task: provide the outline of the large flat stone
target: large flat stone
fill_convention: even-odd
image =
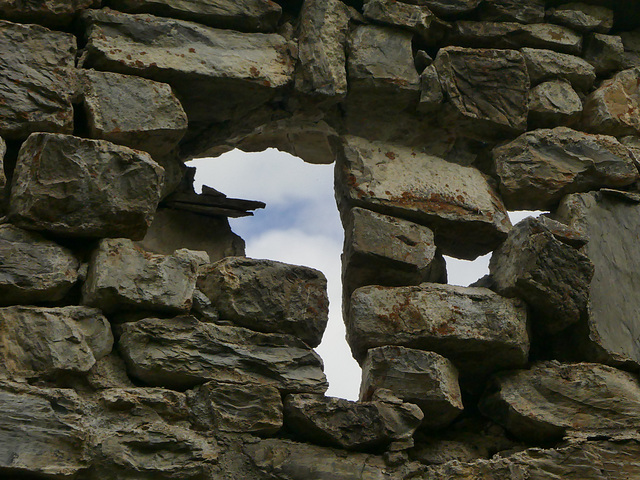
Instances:
[[[47,231],[62,236],[85,237],[127,237],[139,239],[143,237],[151,221],[159,200],[165,172],[147,153],[116,145],[103,140],[90,140],[72,136],[56,134],[37,133],[31,135],[21,148],[14,174],[9,205],[9,219],[22,228]]]
[[[52,31],[37,25],[22,25],[0,20],[0,49],[3,53],[0,67],[2,74],[0,81],[0,133],[5,139],[22,140],[28,137],[30,133],[38,131],[73,133],[73,115],[72,100],[75,89],[73,78],[77,46],[75,37],[70,34]]]
[[[537,23],[543,23],[545,15],[545,0],[485,0],[481,5],[479,9],[480,17],[483,21],[504,22],[517,22],[526,24]]]
[[[522,48],[521,52],[525,60],[532,85],[536,85],[544,81],[559,79],[563,79],[569,81],[575,89],[582,91],[588,91],[595,81],[596,75],[594,67],[580,57],[563,53],[553,51],[548,49],[530,48]]]
[[[431,228],[435,233],[436,244],[444,254],[467,259],[473,259],[496,248],[506,237],[510,224],[503,205],[483,174],[474,168],[457,165],[403,146],[369,141],[358,137],[346,136],[343,141],[336,167],[336,189],[339,208],[344,218],[349,209],[355,206],[373,210],[385,214],[407,219]]]
[[[147,319],[123,325],[119,346],[131,374],[148,385],[182,389],[211,381],[238,383],[259,383],[272,385],[285,392],[300,392],[323,393],[327,387],[321,358],[298,338],[288,335],[256,333],[240,327],[222,326],[209,323],[201,323],[193,317],[179,317],[171,320]]]
[[[481,0],[405,0],[404,3],[415,4],[422,4],[426,5],[434,12],[438,15],[447,16],[453,16],[466,14],[474,10],[481,2]]]
[[[499,369],[517,368],[526,364],[529,346],[526,306],[520,301],[501,297],[487,289],[425,283],[419,286],[405,287],[363,287],[355,291],[351,297],[350,314],[346,320],[347,338],[356,360],[363,362],[368,349],[386,345],[398,345],[416,349],[436,352],[452,361],[463,377],[480,376]]]
[[[33,2],[27,1],[3,0],[0,3],[0,18],[20,23],[33,24],[40,24],[55,29],[67,29],[72,22],[80,12],[86,9],[100,7],[100,0],[42,0]]]
[[[639,179],[639,173],[629,149],[612,136],[586,134],[563,126],[552,129],[541,129],[529,132],[508,143],[493,149],[493,155],[497,173],[500,179],[500,191],[508,210],[548,210],[559,202],[563,196],[570,193],[593,190],[605,187],[624,187],[632,184]]]

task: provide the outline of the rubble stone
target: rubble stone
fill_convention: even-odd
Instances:
[[[20,23],[29,24],[40,24],[53,29],[63,29],[68,28],[79,12],[89,8],[95,8],[100,6],[100,0],[46,0],[34,2],[17,1],[9,0],[2,0],[0,3],[0,18]]]
[[[482,21],[505,22],[534,23],[543,23],[545,15],[545,7],[544,0],[527,0],[523,1],[513,0],[485,0],[480,6],[479,10]]]
[[[624,47],[621,38],[618,36],[599,34],[597,33],[590,36],[586,44],[584,55],[585,60],[595,67],[596,74],[603,76],[620,69],[624,63]]]
[[[547,19],[552,23],[557,23],[581,32],[595,32],[605,34],[613,27],[614,21],[614,12],[610,9],[605,7],[576,2],[558,6],[547,11]]]
[[[417,108],[419,112],[426,114],[432,114],[441,109],[445,100],[442,85],[435,65],[431,64],[424,69],[420,77],[421,88],[420,91],[420,100]]]
[[[531,90],[529,100],[529,111],[528,122],[530,128],[565,126],[573,125],[577,123],[581,116],[583,106],[579,95],[575,92],[570,84],[562,80],[554,80],[541,83]]]
[[[557,52],[550,50],[534,48],[522,48],[521,52],[525,60],[531,83],[534,86],[542,82],[557,79],[563,79],[569,81],[576,90],[582,91],[586,91],[590,89],[595,81],[596,75],[594,67],[583,59],[577,56]]]
[[[403,3],[418,4],[423,4],[428,6],[436,15],[445,16],[454,16],[468,13],[476,9],[482,0],[408,0]]]

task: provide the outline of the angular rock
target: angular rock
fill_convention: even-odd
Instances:
[[[172,255],[155,255],[138,248],[130,239],[102,239],[91,257],[87,277],[82,289],[82,302],[87,305],[99,308],[108,313],[132,309],[173,313],[185,312],[190,310],[197,277],[200,267],[208,263],[209,259],[206,253],[183,249],[175,251]]]
[[[198,2],[179,0],[107,0],[108,6],[121,11],[131,13],[146,13],[164,17],[169,17],[196,22],[218,28],[237,30],[245,32],[271,32],[275,31],[283,10],[277,3],[270,0],[198,0]]]
[[[15,306],[0,308],[0,328],[2,368],[4,374],[17,379],[39,378],[54,379],[64,374],[79,374],[88,372],[95,364],[97,360],[109,354],[113,345],[113,338],[109,324],[105,317],[96,309],[75,306],[54,308],[46,308]]]
[[[3,0],[0,3],[0,18],[20,23],[33,24],[40,24],[55,29],[63,29],[68,28],[78,13],[86,9],[100,7],[100,0],[46,0],[33,2],[27,1]]]
[[[419,286],[405,287],[363,287],[355,291],[351,298],[350,315],[346,320],[347,338],[355,358],[362,363],[368,349],[386,345],[398,345],[411,348],[436,352],[452,361],[463,377],[484,375],[499,369],[518,368],[526,363],[529,347],[526,306],[520,301],[501,297],[487,289],[425,283]]]
[[[3,53],[1,63],[2,76],[0,80],[0,133],[6,140],[22,140],[28,137],[30,133],[38,131],[73,133],[73,115],[72,100],[75,89],[73,78],[77,46],[75,37],[70,34],[51,31],[38,25],[20,25],[0,20],[0,49]]]
[[[90,237],[119,236],[142,239],[151,221],[158,202],[163,181],[163,169],[146,153],[115,145],[103,140],[90,140],[66,135],[37,133],[31,135],[21,148],[14,173],[9,206],[9,217],[12,223],[24,228],[45,231],[61,236]]]
[[[184,393],[158,388],[149,388],[140,387],[136,388],[109,388],[99,393],[99,402],[108,410],[122,414],[129,414],[134,411],[147,410],[152,411],[168,421],[173,421],[188,420],[190,412],[187,403],[187,399]]]
[[[360,390],[360,401],[369,401],[378,389],[387,389],[406,402],[418,405],[424,414],[421,426],[435,429],[445,427],[451,423],[464,409],[458,381],[458,372],[449,360],[433,352],[410,349],[399,346],[384,346],[370,349],[367,354],[363,363],[363,372]]]
[[[579,132],[565,127],[559,127],[552,129],[541,129],[526,133],[513,141],[493,149],[493,155],[497,173],[500,178],[500,190],[508,210],[544,210],[552,208],[568,193],[593,190],[603,187],[621,187],[633,184],[639,177],[630,150],[613,137],[602,135],[592,135]]]
[[[517,22],[526,24],[533,23],[543,23],[545,14],[545,5],[544,0],[485,0],[481,5],[479,10],[482,21],[505,22]]]
[[[435,65],[428,65],[423,71],[420,77],[421,86],[419,103],[417,109],[420,113],[429,114],[433,114],[440,110],[445,100],[441,82]]]
[[[547,11],[547,20],[553,23],[560,24],[581,32],[589,32],[606,33],[613,27],[614,21],[614,12],[610,9],[605,7],[576,2],[558,6]]]
[[[568,82],[561,80],[554,80],[541,83],[531,90],[529,98],[529,112],[528,123],[530,128],[565,126],[575,124],[580,118],[583,106],[579,96]]]
[[[341,0],[305,0],[300,15],[300,29],[298,45],[298,53],[300,62],[296,73],[295,86],[298,91],[307,94],[339,99],[347,94],[346,48],[350,14],[347,6]]]
[[[422,5],[422,4],[427,5],[435,14],[443,16],[453,16],[468,13],[476,9],[482,0],[407,0],[403,3]]]
[[[352,450],[364,451],[388,445],[391,441],[410,438],[419,425],[423,415],[419,408],[414,405],[401,403],[396,405],[380,402],[368,402],[362,403],[314,394],[297,394],[286,396],[284,400],[285,425],[295,433],[310,442]],[[391,413],[394,423],[389,423],[387,417]]]
[[[171,320],[147,319],[123,325],[119,346],[131,374],[147,384],[177,389],[189,388],[209,381],[237,383],[259,383],[272,385],[285,392],[300,392],[323,393],[328,386],[323,371],[323,363],[319,356],[300,340],[290,335],[256,333],[243,328],[203,323],[192,317],[179,317]]]
[[[443,257],[436,251],[433,232],[427,228],[411,222],[359,208],[353,208],[348,214],[346,222],[344,247],[342,256],[343,268],[343,283],[347,300],[354,289],[366,285],[398,286],[416,284],[424,282],[446,282],[446,268]]]
[[[270,260],[258,260],[242,257],[232,257],[222,260],[206,268],[201,274],[198,280],[198,287],[212,302],[222,319],[231,320],[237,325],[267,333],[285,333],[297,336],[311,347],[319,345],[328,320],[328,300],[326,286],[326,279],[321,272],[307,267],[286,264]]]
[[[479,50],[454,47],[445,47],[439,51],[434,63],[445,95],[453,108],[456,122],[461,124],[460,128],[484,135],[493,135],[496,131],[512,134],[526,131],[529,80],[524,60],[520,52],[512,51],[483,49]]]
[[[524,24],[508,22],[490,22],[458,21],[454,25],[449,37],[449,44],[475,48],[518,49],[522,47],[528,47],[553,50],[564,53],[580,56],[582,48],[582,36],[574,31],[562,26],[541,23],[535,24]]]
[[[187,396],[193,420],[197,427],[215,431],[249,433],[260,435],[273,435],[283,426],[283,405],[281,395],[278,389],[271,385],[253,384],[229,384],[214,382],[209,382],[188,392]]]
[[[590,36],[586,44],[584,55],[585,60],[595,67],[596,74],[602,76],[621,69],[624,63],[624,47],[621,38],[618,36],[599,34],[597,33]]]
[[[177,146],[187,129],[187,118],[180,103],[173,93],[169,85],[137,77],[103,72],[88,71],[82,73],[81,78],[84,84],[83,101],[91,138],[103,139],[118,144],[145,151],[155,158],[165,157]]]
[[[490,263],[490,270],[494,285],[492,289],[501,295],[520,298],[526,301],[534,313],[532,320],[534,328],[550,333],[555,333],[580,320],[587,312],[590,282],[594,272],[594,267],[588,257],[572,247],[556,239],[552,233],[537,219],[530,217],[514,226],[506,240],[492,255]]]
[[[422,74],[426,68],[433,64],[433,59],[425,50],[420,50],[415,54],[414,61],[418,73]]]
[[[0,228],[0,301],[1,305],[20,304],[28,304],[41,302],[61,300],[77,282],[78,277],[79,261],[71,251],[33,232],[26,231],[8,224],[2,224]]]
[[[343,218],[351,207],[360,207],[402,218],[427,226],[435,232],[436,243],[444,254],[467,259],[473,259],[494,249],[506,236],[510,224],[502,203],[488,183],[486,178],[475,168],[460,166],[400,145],[372,142],[354,136],[345,136],[336,167],[336,195]]]
[[[563,79],[569,81],[575,89],[582,91],[586,91],[590,89],[595,80],[596,76],[594,67],[581,58],[576,56],[555,52],[551,50],[528,48],[522,48],[521,52],[525,60],[532,85],[536,85],[544,81],[559,79]]]
[[[619,72],[611,79],[604,81],[599,88],[586,98],[584,107],[583,120],[584,128],[588,131],[618,136],[631,135],[640,133],[640,117],[635,113],[640,107],[640,67]]]
[[[514,436],[535,443],[543,443],[560,440],[566,434],[597,436],[628,433],[637,430],[640,414],[638,410],[640,403],[640,384],[636,376],[604,365],[583,363],[577,364],[562,364],[558,362],[538,363],[530,370],[501,373],[496,375],[480,403],[481,411],[506,427]]]
[[[88,41],[83,59],[83,67],[141,76],[172,85],[191,121],[209,122],[230,120],[260,106],[272,98],[279,88],[289,84],[292,80],[294,63],[289,52],[289,43],[278,34],[242,33],[230,30],[220,30],[185,21],[161,18],[144,14],[134,15],[102,10],[85,11],[84,18],[88,26]]]

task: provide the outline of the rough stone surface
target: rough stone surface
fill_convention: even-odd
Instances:
[[[603,76],[620,69],[624,63],[624,46],[620,37],[618,36],[599,34],[596,33],[590,36],[586,44],[584,54],[584,58],[595,68],[596,74]]]
[[[544,22],[545,12],[545,5],[544,0],[486,0],[480,4],[480,14],[483,21],[502,22],[539,23]]]
[[[90,140],[66,135],[37,133],[31,135],[21,148],[13,178],[9,207],[9,219],[17,225],[29,229],[42,230],[63,236],[86,237],[119,236],[139,239],[144,236],[158,203],[163,180],[163,169],[146,153],[115,145],[103,140]]]
[[[347,338],[355,358],[362,363],[368,349],[386,345],[400,345],[405,347],[437,352],[452,361],[463,376],[484,374],[503,368],[517,368],[527,362],[529,342],[526,325],[527,317],[526,309],[521,301],[501,297],[487,289],[425,283],[415,287],[363,287],[355,291],[351,299],[350,315],[346,320]]]
[[[369,141],[357,137],[347,136],[344,140],[336,168],[336,194],[343,217],[350,207],[357,206],[404,218],[434,229],[436,242],[444,254],[461,258],[472,259],[493,249],[505,238],[510,224],[502,203],[485,178],[478,170],[453,164],[436,157],[403,146]]]
[[[197,427],[214,431],[252,433],[260,435],[274,435],[283,425],[283,406],[280,392],[274,386],[258,384],[229,384],[214,382],[209,382],[188,392],[187,397],[193,420]]]
[[[241,257],[232,257],[222,260],[205,269],[198,280],[198,288],[209,297],[222,319],[231,320],[238,325],[261,332],[286,333],[296,335],[312,347],[317,346],[321,341],[328,319],[328,300],[326,286],[326,279],[322,273],[311,268],[286,264],[269,260],[258,260]]]
[[[70,34],[52,31],[38,25],[20,25],[0,20],[0,49],[3,53],[0,64],[2,72],[0,79],[0,134],[6,139],[24,140],[34,131],[46,131],[64,133],[73,133],[73,115],[72,100],[75,88],[73,79],[76,50],[76,39]]]
[[[446,278],[446,268],[443,257],[436,250],[433,232],[427,228],[411,222],[359,208],[353,208],[347,216],[343,254],[343,283],[347,299],[353,290],[364,285],[374,285],[397,286],[416,284],[424,282],[444,282]]]
[[[99,401],[108,411],[133,413],[137,410],[150,409],[168,421],[173,421],[188,420],[190,412],[188,407],[185,393],[159,388],[149,388],[139,387],[137,388],[110,388],[102,391],[99,395]]]
[[[506,207],[513,210],[526,209],[549,209],[558,203],[564,195],[575,192],[593,190],[602,187],[621,187],[633,184],[638,178],[638,172],[629,149],[613,137],[602,135],[590,135],[564,127],[558,127],[553,129],[541,129],[529,132],[504,145],[500,146],[493,150],[493,156],[500,181],[500,188]]]
[[[206,253],[181,249],[168,256],[151,254],[134,245],[130,239],[102,239],[91,257],[87,277],[82,289],[84,304],[98,308],[109,313],[132,309],[173,313],[190,311],[199,268],[209,262]]]
[[[589,296],[589,287],[594,271],[593,265],[587,256],[570,246],[556,239],[543,223],[530,216],[513,227],[506,241],[491,255],[490,270],[494,284],[493,289],[502,295],[524,299],[535,313],[531,320],[536,328],[548,332],[557,332],[578,321],[586,314]]]
[[[96,361],[110,353],[113,345],[113,338],[108,320],[96,309],[74,306],[55,308],[46,308],[15,306],[0,308],[0,328],[2,367],[2,373],[13,378],[26,379],[33,378],[54,379],[56,375],[86,373],[95,365]]]
[[[582,102],[579,96],[568,82],[561,80],[552,80],[540,84],[536,86],[531,90],[529,100],[529,111],[528,122],[530,128],[550,127],[574,125],[580,119],[583,107]]]
[[[442,84],[437,70],[435,65],[431,64],[424,69],[421,74],[420,79],[421,88],[420,89],[420,99],[417,109],[420,113],[431,114],[440,110],[445,100]]]
[[[100,6],[100,0],[44,0],[32,2],[30,1],[0,0],[0,18],[20,23],[32,24],[35,23],[56,29],[64,29],[70,25],[79,12],[89,8],[95,8]]]
[[[533,369],[497,374],[481,402],[481,410],[518,437],[536,443],[542,443],[560,439],[567,434],[596,436],[619,435],[636,431],[639,420],[638,407],[640,403],[640,384],[633,374],[602,365],[585,363],[577,364],[563,364],[556,362],[535,364]]]
[[[69,291],[77,281],[78,277],[79,261],[71,251],[47,239],[36,233],[23,230],[8,224],[0,225],[0,303],[4,305],[17,304],[26,304],[61,300]]]
[[[294,394],[284,398],[285,425],[298,435],[312,442],[352,450],[367,450],[385,445],[394,440],[410,438],[422,419],[423,415],[419,408],[410,404],[392,404],[380,402],[368,402],[362,403],[314,394]],[[389,422],[388,415],[393,422]]]
[[[464,14],[473,11],[481,2],[481,0],[408,0],[403,3],[418,4],[423,4],[428,6],[432,11],[438,15],[447,16]]]
[[[363,372],[360,390],[360,401],[369,401],[378,389],[388,389],[404,401],[418,405],[424,414],[422,426],[430,428],[442,428],[450,424],[464,409],[458,381],[458,372],[449,360],[433,352],[410,349],[399,346],[385,346],[369,349],[363,364]]]
[[[522,48],[521,52],[525,60],[532,85],[536,85],[544,81],[559,79],[563,79],[569,81],[576,90],[585,91],[589,90],[595,81],[596,75],[594,67],[583,59],[577,56],[561,53],[546,49],[528,48]]]
[[[243,328],[202,323],[191,317],[179,317],[171,320],[147,319],[123,325],[119,346],[131,374],[146,384],[178,389],[191,387],[209,381],[239,383],[259,383],[273,385],[283,392],[302,392],[323,393],[327,387],[322,361],[319,356],[300,340],[290,335],[257,333]]]
[[[169,17],[192,21],[215,27],[250,32],[271,32],[275,31],[283,9],[277,3],[270,0],[199,0],[195,2],[188,0],[107,0],[107,5],[121,11],[132,13],[147,13],[159,16]]]
[[[608,8],[596,5],[592,5],[584,3],[575,2],[562,5],[547,11],[547,19],[552,23],[557,23],[582,32],[591,32],[606,33],[613,27],[614,19],[614,12]]]

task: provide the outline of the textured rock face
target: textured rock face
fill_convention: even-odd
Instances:
[[[221,318],[233,321],[237,325],[263,332],[289,332],[297,336],[313,348],[321,341],[328,319],[328,300],[326,288],[326,279],[321,272],[307,267],[296,266],[268,260],[257,260],[240,257],[232,257],[220,261],[204,270],[198,280],[198,288],[208,296],[219,313]]]
[[[194,386],[212,380],[219,382],[244,383],[259,383],[273,385],[283,392],[303,392],[322,393],[327,389],[321,358],[301,341],[292,335],[258,333],[242,328],[201,323],[193,317],[180,317],[172,320],[148,319],[123,325],[119,346],[131,374],[147,384],[179,389]]]
[[[408,219],[435,229],[437,243],[445,254],[470,259],[488,252],[503,240],[510,226],[508,218],[501,202],[485,178],[478,170],[453,164],[399,145],[372,142],[356,137],[346,137],[336,166],[336,183],[338,204],[344,215],[348,208],[357,206]],[[466,238],[463,246],[460,241],[461,237]]]
[[[636,430],[638,422],[638,405],[640,401],[640,384],[633,374],[598,364],[561,364],[557,362],[536,364],[532,369],[506,373],[497,375],[481,403],[482,411],[504,426],[513,434],[520,438],[541,443],[561,438],[567,434],[601,436]]]
[[[451,423],[464,409],[458,381],[458,372],[450,361],[435,353],[395,346],[370,348],[363,363],[363,373],[360,391],[360,401],[369,401],[378,389],[387,389],[404,401],[418,405],[424,414],[422,426],[430,428],[442,428]]]
[[[387,345],[397,345],[436,352],[450,359],[463,375],[485,374],[500,368],[516,368],[526,362],[529,344],[526,326],[526,309],[521,302],[500,297],[487,289],[433,284],[424,284],[414,287],[363,287],[355,291],[351,298],[350,317],[346,320],[347,338],[355,358],[363,362],[367,349]]]
[[[587,134],[563,127],[552,129],[541,129],[524,134],[513,141],[494,149],[493,154],[497,172],[500,178],[500,190],[508,209],[547,209],[554,206],[565,194],[594,189],[601,187],[622,187],[634,183],[638,178],[639,174],[630,151],[613,137]]]
[[[8,224],[0,225],[0,302],[5,305],[10,304],[25,304],[61,300],[77,282],[79,263],[71,251],[49,240],[36,233],[25,231]]]
[[[151,221],[159,200],[163,177],[163,169],[150,158],[146,153],[115,145],[102,140],[90,140],[64,135],[38,133],[30,136],[21,148],[13,179],[9,208],[9,216],[12,222],[24,228],[46,231],[63,236],[91,237],[114,236],[142,238]]]
[[[563,79],[569,81],[576,90],[584,91],[590,89],[595,80],[596,76],[594,67],[580,57],[544,49],[526,48],[522,48],[521,52],[525,60],[532,85],[536,85],[543,81],[557,79]]]
[[[184,249],[178,250],[171,255],[154,255],[137,248],[130,239],[103,239],[92,255],[86,280],[83,286],[83,303],[110,313],[118,311],[135,309],[171,313],[187,312],[191,307],[199,267],[209,262],[208,256],[203,252],[197,252]]]

